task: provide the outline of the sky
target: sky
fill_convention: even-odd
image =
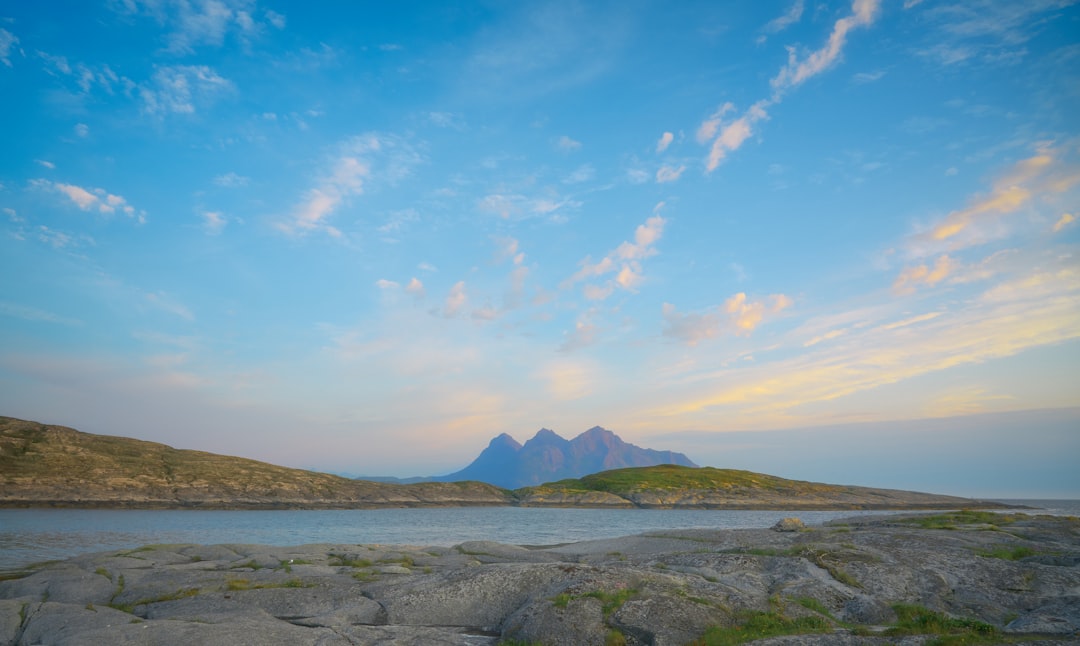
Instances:
[[[524,441],[544,426],[570,438],[597,424],[640,446],[685,452],[697,463],[811,480],[975,495],[1080,497],[1080,22],[1080,4],[1070,0],[896,0],[731,2],[292,2],[284,0],[0,1],[0,414],[306,468],[365,475],[432,475],[461,469],[500,432]]]

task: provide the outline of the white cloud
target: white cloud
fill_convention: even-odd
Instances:
[[[76,185],[68,184],[41,179],[31,181],[31,186],[54,190],[64,195],[84,211],[96,211],[103,214],[123,213],[141,223],[145,223],[145,211],[138,211],[121,196],[109,193],[103,189],[99,188],[87,189]]]
[[[771,102],[762,100],[754,104],[740,117],[726,124],[721,121],[719,115],[702,124],[699,130],[699,138],[704,134],[715,132],[719,129],[719,133],[713,141],[709,154],[706,166],[708,172],[715,170],[728,153],[736,150],[752,135],[754,124],[761,120],[768,119],[768,115],[765,108],[769,106]],[[731,105],[726,103],[725,108]]]
[[[892,288],[896,294],[907,294],[914,293],[919,285],[923,285],[931,287],[942,281],[958,269],[958,264],[947,255],[941,255],[931,267],[925,264],[906,268],[897,276]]]
[[[672,182],[679,179],[682,173],[686,170],[685,166],[681,165],[678,167],[668,166],[666,165],[657,170],[656,177],[656,183],[663,183]]]
[[[242,187],[248,185],[250,178],[239,175],[234,172],[227,172],[229,173],[217,176],[213,179],[213,183],[219,187],[230,188]]]
[[[578,150],[582,146],[581,142],[575,140],[563,134],[557,141],[556,145],[560,150],[569,152]]]
[[[49,161],[45,160],[40,160],[35,160],[36,163],[50,170],[55,169],[55,164]]]
[[[193,114],[197,105],[204,106],[212,101],[218,95],[232,89],[232,83],[219,75],[208,66],[198,66],[179,65],[157,67],[150,83],[142,87],[139,93],[143,103],[143,110],[147,115],[162,116],[174,113],[179,114]]]
[[[405,287],[405,291],[410,294],[419,299],[426,297],[426,291],[422,282],[414,276]]]
[[[395,289],[399,288],[400,284],[394,281],[384,279],[380,279],[375,282],[376,287],[382,290]]]
[[[595,174],[595,170],[593,166],[589,164],[584,164],[575,170],[563,180],[564,183],[569,184],[573,184],[585,182],[593,178]]]
[[[825,46],[808,54],[800,59],[794,48],[788,48],[789,58],[787,65],[770,81],[775,93],[781,93],[787,89],[795,87],[832,66],[840,57],[849,32],[853,29],[871,24],[879,11],[879,0],[854,0],[851,15],[840,19],[836,22]]]
[[[641,261],[656,254],[655,245],[662,235],[666,220],[658,215],[654,215],[636,228],[633,242],[625,241],[599,261],[593,263],[590,258],[583,259],[579,270],[563,283],[562,287],[567,288],[578,282],[596,278],[611,273],[616,273],[615,279],[601,284],[587,284],[583,289],[583,295],[590,300],[604,300],[612,294],[616,287],[632,292],[643,282]],[[663,202],[655,210],[659,210]]]
[[[327,223],[330,216],[350,198],[364,193],[372,182],[394,184],[409,174],[420,158],[406,142],[396,137],[373,134],[368,134],[344,140],[338,147],[338,151],[330,160],[323,174],[294,209],[290,220],[280,224],[278,228],[287,233],[300,234],[320,230],[334,237],[341,237],[341,231]]]
[[[286,17],[282,14],[276,12],[272,10],[265,10],[264,15],[269,23],[277,29],[284,29],[286,25]]]
[[[774,294],[763,300],[750,301],[745,293],[740,292],[727,299],[722,306],[713,307],[703,312],[680,313],[674,305],[665,302],[662,308],[662,315],[665,326],[663,332],[664,336],[674,338],[693,346],[704,340],[716,337],[727,331],[739,336],[748,336],[768,318],[778,314],[793,304],[792,299],[784,294]]]
[[[658,141],[656,145],[656,153],[661,153],[665,151],[670,145],[673,141],[674,137],[673,133],[669,132],[664,132]]]
[[[769,34],[779,33],[791,25],[796,23],[801,19],[804,9],[804,4],[803,0],[796,0],[784,14],[772,20],[762,28],[762,32]]]
[[[214,211],[203,211],[201,214],[203,221],[204,228],[206,232],[212,235],[217,235],[223,230],[228,221],[222,213]]]
[[[453,285],[444,303],[443,312],[443,316],[447,318],[452,318],[457,316],[463,309],[467,303],[467,296],[464,281],[460,281]]]
[[[145,297],[146,301],[150,303],[159,309],[189,321],[193,321],[195,317],[187,307],[180,303],[164,292],[146,292]]]
[[[0,28],[0,60],[5,66],[9,67],[13,66],[10,59],[12,49],[19,43],[19,39],[6,29]]]
[[[770,98],[761,100],[751,105],[743,115],[725,123],[726,114],[735,109],[730,102],[724,104],[699,125],[696,136],[700,143],[712,142],[706,164],[707,173],[715,170],[728,154],[736,150],[753,134],[755,124],[768,118],[767,109],[779,102],[786,91],[795,87],[832,66],[840,57],[848,34],[852,29],[872,23],[878,11],[879,0],[854,0],[851,15],[837,20],[826,45],[800,59],[794,48],[788,48],[788,62],[770,82],[774,92]],[[797,14],[801,17],[801,6]],[[794,15],[795,11],[789,11],[789,15]]]
[[[873,72],[863,72],[857,73],[852,76],[852,81],[858,84],[870,83],[879,80],[885,76],[885,71],[881,70],[878,70]]]
[[[89,134],[89,126],[83,123],[79,123],[74,126],[74,131],[77,136],[81,138],[86,138]]]
[[[1053,233],[1057,233],[1075,221],[1076,217],[1069,213],[1063,213],[1055,223],[1052,228]]]
[[[284,15],[268,10],[263,12],[264,21],[257,19],[254,13],[254,0],[119,0],[108,4],[123,13],[150,17],[169,30],[165,37],[167,52],[173,54],[192,54],[198,46],[221,47],[229,37],[237,39],[242,45],[247,46],[269,26],[282,30],[286,23]]]

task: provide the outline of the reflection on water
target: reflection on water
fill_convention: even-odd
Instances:
[[[74,510],[34,509],[0,510],[0,569],[13,569],[40,561],[67,558],[82,553],[133,548],[152,543],[254,543],[285,546],[313,543],[452,545],[471,540],[490,540],[514,544],[554,544],[681,528],[767,528],[785,516],[798,516],[810,526],[839,518],[892,512],[820,511],[628,510],[491,507],[487,508],[457,508],[314,511]],[[1009,501],[1049,509],[1056,513],[1080,514],[1078,501]]]

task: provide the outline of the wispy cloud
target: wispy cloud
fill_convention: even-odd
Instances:
[[[1036,198],[1045,201],[1064,193],[1080,183],[1080,166],[1064,158],[1065,150],[1043,147],[1033,156],[1020,161],[994,181],[989,194],[974,197],[967,207],[951,212],[927,230],[916,235],[910,241],[911,250],[917,255],[928,255],[940,249],[953,250],[983,244],[990,240],[1003,237],[1009,233],[1002,219],[1030,205]]]
[[[30,306],[10,302],[0,301],[0,314],[33,322],[44,322],[53,323],[70,326],[75,326],[82,325],[82,321],[58,315],[51,312]]]
[[[556,143],[556,147],[560,150],[567,152],[578,151],[582,146],[581,142],[573,139],[568,136],[564,135],[559,137]]]
[[[664,132],[657,142],[656,147],[656,153],[662,153],[670,146],[674,139],[673,133],[669,132]]]
[[[905,268],[898,276],[894,282],[892,289],[896,294],[909,294],[914,292],[919,285],[933,286],[945,279],[956,270],[957,264],[947,255],[941,255],[935,262],[932,267],[926,264]]]
[[[211,235],[217,235],[221,233],[225,227],[228,221],[226,217],[221,212],[215,211],[203,211],[201,214],[204,230]]]
[[[193,54],[197,47],[221,47],[229,36],[235,37],[242,45],[247,46],[267,28],[282,29],[287,25],[285,16],[271,10],[257,11],[256,0],[119,0],[109,4],[119,11],[131,15],[147,15],[168,28],[165,51],[174,54]]]
[[[1058,233],[1076,220],[1075,216],[1069,213],[1063,213],[1059,219],[1055,223],[1052,228],[1053,233]]]
[[[156,308],[192,322],[195,318],[190,309],[165,292],[160,291],[145,293],[145,300]]]
[[[925,313],[886,325],[847,328],[847,333],[797,356],[710,374],[708,378],[695,383],[673,382],[671,404],[652,410],[654,424],[671,416],[696,418],[700,424],[729,422],[736,417],[749,424],[760,423],[761,415],[791,422],[790,416],[809,404],[831,401],[949,368],[1011,356],[1031,348],[1051,345],[1080,337],[1080,273],[1072,268],[1039,270],[993,287],[954,311]]]
[[[578,282],[586,281],[612,273],[616,274],[615,278],[602,284],[589,284],[584,287],[584,296],[590,300],[603,300],[610,296],[616,287],[629,291],[635,291],[643,279],[641,261],[656,254],[655,245],[661,237],[666,220],[659,215],[653,215],[635,230],[634,242],[625,241],[598,261],[594,262],[589,258],[584,259],[579,270],[562,284],[563,288],[567,288]],[[658,213],[662,203],[653,210]]]
[[[444,302],[442,315],[447,318],[453,318],[459,315],[463,311],[466,306],[468,299],[465,282],[461,280],[452,286]]]
[[[792,299],[784,294],[775,294],[763,300],[750,300],[745,293],[740,292],[730,297],[721,305],[702,312],[680,313],[672,303],[664,303],[662,309],[664,324],[663,334],[692,346],[705,340],[717,337],[726,332],[741,336],[749,335],[768,318],[778,314],[792,305]]]
[[[10,58],[12,50],[18,45],[19,39],[6,29],[0,28],[0,62],[9,67],[13,66]]]
[[[150,82],[141,87],[139,94],[143,102],[143,110],[146,114],[161,117],[171,114],[192,114],[196,112],[196,108],[208,105],[221,94],[234,88],[232,83],[207,66],[174,65],[157,67]]]
[[[240,175],[234,172],[230,172],[217,176],[213,179],[213,183],[219,187],[228,188],[234,188],[247,186],[250,180],[250,178]]]
[[[124,197],[110,193],[100,188],[87,189],[80,186],[41,179],[31,180],[31,186],[55,191],[65,196],[83,211],[95,211],[102,214],[110,215],[116,213],[121,213],[135,220],[141,224],[145,222],[146,213],[133,207]]]
[[[676,167],[666,165],[657,170],[656,177],[656,183],[664,183],[673,182],[679,179],[682,174],[687,168],[683,165]]]
[[[837,20],[825,46],[800,57],[794,48],[788,49],[789,61],[770,82],[775,92],[780,93],[797,86],[831,67],[840,57],[849,32],[853,29],[871,24],[879,11],[879,0],[854,0],[851,15]]]
[[[766,38],[766,34],[775,34],[782,31],[791,25],[800,21],[803,14],[804,8],[804,4],[803,0],[795,0],[785,13],[766,24],[761,30],[764,34],[757,39],[757,43],[763,43]]]
[[[753,135],[755,124],[768,118],[768,109],[782,100],[785,93],[831,67],[840,57],[849,32],[855,28],[871,24],[878,12],[879,0],[853,0],[852,14],[836,21],[826,45],[802,56],[792,47],[788,47],[788,63],[769,81],[773,91],[769,98],[760,100],[753,104],[740,116],[727,121],[727,114],[736,108],[729,102],[723,105],[700,125],[697,131],[697,140],[702,143],[712,141],[706,163],[706,172],[712,172],[732,152],[739,148]],[[797,15],[801,16],[801,3],[797,3],[800,7]]]
[[[328,223],[329,218],[352,197],[363,194],[373,181],[377,184],[392,185],[406,177],[421,158],[411,145],[399,138],[386,135],[368,134],[348,139],[338,145],[337,151],[326,164],[326,169],[296,206],[289,220],[278,225],[279,230],[292,234],[303,234],[315,231],[322,231],[333,237],[341,237],[341,231]]]

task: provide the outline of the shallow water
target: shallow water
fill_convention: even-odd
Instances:
[[[810,525],[853,516],[896,512],[864,511],[763,511],[586,509],[485,507],[467,508],[286,511],[129,510],[72,510],[30,509],[0,510],[0,569],[13,569],[44,560],[62,559],[84,553],[120,549],[129,549],[152,543],[254,543],[283,546],[314,543],[452,545],[471,540],[490,540],[514,544],[546,545],[682,528],[768,528],[784,517],[797,516]],[[1046,509],[1051,513],[1080,515],[1080,501],[1008,501]]]

